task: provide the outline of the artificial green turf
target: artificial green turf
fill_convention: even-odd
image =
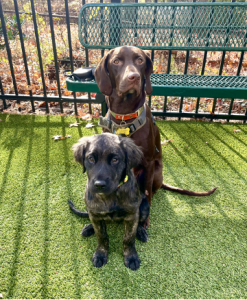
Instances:
[[[83,195],[86,179],[79,164],[74,162],[71,147],[80,137],[102,132],[100,128],[86,129],[82,126],[69,128],[69,124],[75,122],[76,118],[53,116],[23,116],[0,114],[0,196],[0,292],[4,298],[247,298],[247,164],[247,125],[164,121],[157,123],[163,139],[173,139],[171,143],[163,146],[164,168],[163,167],[164,181],[169,184],[197,191],[204,191],[218,185],[220,188],[211,196],[202,198],[185,196],[170,192],[158,191],[152,201],[148,243],[135,242],[141,261],[141,268],[135,273],[124,266],[122,250],[123,224],[109,224],[108,229],[110,240],[110,250],[107,265],[100,269],[94,268],[91,261],[96,245],[96,237],[82,238],[80,232],[83,226],[89,222],[71,213],[67,201],[70,197],[78,208],[84,209]],[[51,136],[71,134],[72,138],[54,142]],[[236,134],[233,129],[241,129]]]

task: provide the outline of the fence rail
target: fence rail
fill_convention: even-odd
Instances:
[[[62,89],[63,71],[59,63],[62,57],[58,57],[57,37],[55,33],[54,22],[55,18],[62,18],[66,23],[68,56],[64,58],[70,64],[65,68],[69,68],[73,72],[75,65],[75,57],[72,42],[71,20],[75,18],[75,12],[70,17],[69,0],[60,1],[60,5],[64,5],[64,13],[53,11],[53,0],[46,0],[47,8],[48,12],[37,12],[35,0],[26,0],[30,5],[30,10],[24,13],[33,17],[28,21],[33,24],[35,40],[35,50],[37,53],[37,60],[39,68],[39,87],[43,88],[40,95],[36,94],[36,90],[30,88],[24,93],[19,91],[19,80],[16,75],[13,59],[15,55],[12,37],[9,31],[7,15],[15,15],[15,39],[19,40],[23,63],[23,72],[28,87],[32,87],[32,79],[30,75],[30,56],[27,52],[25,43],[26,39],[22,29],[22,22],[20,18],[24,11],[19,11],[20,1],[14,0],[14,9],[4,9],[2,0],[0,0],[0,36],[3,41],[0,51],[4,53],[8,61],[10,76],[11,74],[12,86],[11,93],[7,90],[6,85],[2,78],[4,73],[3,69],[0,65],[0,98],[3,102],[4,109],[7,109],[7,100],[20,102],[29,100],[32,107],[32,111],[35,112],[35,101],[44,101],[47,114],[50,111],[49,102],[55,102],[59,103],[61,114],[64,110],[63,103],[74,103],[74,112],[77,116],[78,112],[77,104],[82,103],[89,103],[89,108],[91,113],[91,104],[95,100],[90,94],[79,96],[73,93],[70,97],[66,96],[66,91]],[[214,119],[242,120],[246,123],[247,117],[247,94],[245,99],[238,100],[234,99],[228,99],[229,105],[227,113],[216,111],[217,105],[217,99],[213,99],[209,110],[200,112],[200,103],[206,99],[196,98],[195,102],[192,110],[186,110],[185,101],[184,97],[181,98],[176,111],[170,111],[167,104],[172,103],[167,96],[164,97],[162,110],[153,110],[154,116],[166,117],[187,118],[200,118],[204,117]],[[50,27],[48,34],[50,38],[53,59],[52,63],[54,70],[53,74],[56,90],[56,95],[50,93],[47,89],[47,73],[46,75],[47,63],[43,60],[47,58],[43,54],[45,45],[42,42],[40,37],[39,24],[38,24],[40,16],[46,16]],[[235,76],[247,75],[247,62],[244,63],[245,57],[245,51],[239,51],[240,54],[238,59]],[[167,50],[168,54],[166,73],[174,72],[174,55],[171,50]],[[228,53],[222,50],[222,53],[218,70],[218,75],[224,75],[224,67]],[[183,74],[188,74],[191,51],[187,50],[185,54]],[[202,75],[205,73],[209,51],[204,51],[200,74]],[[79,50],[84,53],[85,57],[83,61],[85,66],[92,65],[92,59],[90,59],[89,51],[82,48]],[[155,62],[161,56],[160,52],[152,50],[152,58]],[[147,100],[149,105],[155,107],[153,104],[156,100],[155,96],[149,96]],[[240,104],[240,113],[234,113],[233,108],[235,103]],[[100,55],[104,56],[104,51],[101,49]],[[84,0],[79,4],[84,5],[86,0]],[[121,2],[119,0],[111,2]],[[103,0],[99,1],[103,4]]]

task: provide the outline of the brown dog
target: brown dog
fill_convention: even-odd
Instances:
[[[163,183],[162,166],[162,151],[159,131],[152,116],[150,108],[145,105],[146,92],[149,96],[152,92],[152,89],[150,77],[153,72],[153,66],[149,52],[140,49],[136,47],[123,46],[113,49],[103,57],[96,69],[95,74],[95,78],[100,91],[106,96],[107,105],[109,109],[107,118],[101,118],[100,124],[105,132],[123,133],[133,139],[137,145],[141,147],[144,157],[140,165],[134,169],[134,173],[137,179],[141,192],[147,196],[149,204],[151,205],[151,199],[155,192],[160,188],[177,192],[193,196],[204,196],[212,194],[216,188],[204,193],[198,193],[173,187]],[[149,226],[149,219],[146,220],[145,228]]]

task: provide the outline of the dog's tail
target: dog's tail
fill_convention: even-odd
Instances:
[[[68,203],[71,210],[73,212],[77,215],[83,218],[89,218],[88,212],[77,210],[79,209],[76,209],[72,201],[68,200]]]
[[[216,187],[206,192],[196,192],[183,189],[181,189],[177,187],[172,186],[164,183],[163,182],[161,188],[163,188],[163,189],[171,191],[181,193],[179,194],[183,194],[191,196],[207,196],[212,194],[218,187]]]

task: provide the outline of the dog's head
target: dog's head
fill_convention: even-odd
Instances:
[[[112,94],[113,89],[115,89],[119,97],[121,97],[127,94],[134,94],[137,96],[139,96],[142,90],[145,82],[146,84],[146,92],[148,95],[152,93],[152,89],[150,77],[153,72],[153,65],[150,56],[150,52],[142,50],[136,47],[126,46],[122,46],[124,47],[119,47],[112,50],[102,58],[99,64],[96,69],[95,74],[95,78],[98,85],[100,91],[104,94],[108,96]]]
[[[130,175],[130,170],[140,164],[142,159],[142,152],[138,146],[129,138],[124,138],[108,133],[102,133],[104,134],[81,138],[78,143],[74,145],[72,149],[74,152],[75,160],[79,162],[83,167],[83,172],[87,171],[88,179],[88,187],[91,192],[98,193],[104,193],[108,194],[114,192],[127,175]]]

